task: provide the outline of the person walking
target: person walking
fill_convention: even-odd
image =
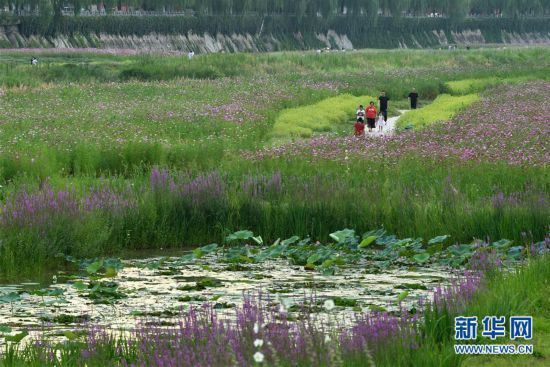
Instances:
[[[411,93],[409,93],[408,98],[410,99],[410,103],[411,109],[416,109],[417,107],[418,96],[419,96],[415,88],[413,88]]]
[[[375,128],[375,124],[376,120],[377,112],[374,101],[371,101],[369,106],[368,106],[366,110],[367,123],[370,133]]]
[[[384,91],[382,91],[380,96],[379,97],[380,107],[379,105],[380,111],[380,113],[382,113],[384,117],[384,121],[387,121],[387,114],[389,97],[386,96],[386,92]]]

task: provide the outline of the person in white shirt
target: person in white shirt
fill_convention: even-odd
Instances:
[[[190,51],[188,54],[188,59],[191,60],[193,59],[194,55],[194,51]]]
[[[359,122],[364,123],[365,113],[365,111],[363,105],[360,105],[356,112],[356,121]]]
[[[383,113],[380,113],[379,116],[379,118],[377,122],[378,130],[379,132],[383,132],[383,129],[385,125],[386,121],[385,121]]]
[[[365,111],[363,107],[363,105],[360,105],[356,113],[356,122],[354,126],[355,130],[354,136],[364,136],[365,122],[364,123],[365,117]]]

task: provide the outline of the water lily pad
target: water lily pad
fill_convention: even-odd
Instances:
[[[10,292],[12,293],[5,294],[0,296],[0,304],[5,303],[9,303],[16,302],[21,300],[21,296],[18,293],[14,292]]]
[[[98,260],[88,265],[85,270],[89,274],[96,274],[103,266],[103,262],[102,260]]]
[[[368,307],[371,311],[376,312],[387,312],[387,309],[385,307],[373,304],[369,304]]]
[[[409,291],[404,291],[399,294],[397,298],[398,302],[402,302],[409,294]]]
[[[348,307],[354,307],[358,305],[358,303],[356,299],[347,298],[343,297],[333,297],[332,300],[333,300],[335,305],[337,306]]]
[[[420,253],[413,256],[413,258],[416,262],[420,263],[424,263],[429,260],[430,256],[430,254],[425,252],[424,253]]]
[[[359,245],[360,248],[365,248],[375,243],[375,242],[377,238],[376,236],[369,236],[365,238],[364,238]]]
[[[66,331],[62,334],[69,340],[74,340],[78,338],[78,334],[72,331]]]
[[[339,244],[346,242],[346,240],[355,238],[355,231],[351,229],[345,229],[330,234],[329,236]]]
[[[255,236],[254,235],[252,231],[246,230],[241,230],[229,235],[224,239],[227,243],[240,240],[246,240],[250,239]]]
[[[492,243],[491,246],[498,250],[498,251],[507,249],[508,248],[509,248],[512,243],[512,241],[505,239],[503,239]]]
[[[449,237],[450,239],[450,235],[441,235],[443,236],[438,236],[429,240],[428,243],[428,245],[433,245],[445,242]]]
[[[427,290],[427,288],[426,286],[422,284],[412,283],[403,283],[405,284],[401,284],[395,287],[397,289],[420,290]]]
[[[4,338],[5,340],[16,344],[20,342],[26,337],[29,335],[28,331],[25,330],[20,333],[13,335],[4,336]]]

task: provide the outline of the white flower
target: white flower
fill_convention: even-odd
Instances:
[[[332,310],[335,306],[335,304],[333,300],[331,299],[329,299],[325,301],[324,304],[325,309],[328,311]]]
[[[253,331],[256,335],[259,331],[259,327],[258,323],[254,323],[253,330]]]
[[[262,339],[255,339],[254,342],[254,346],[258,348],[262,347],[264,342],[263,341]]]
[[[262,363],[264,360],[264,354],[258,351],[253,355],[254,361],[258,363]]]

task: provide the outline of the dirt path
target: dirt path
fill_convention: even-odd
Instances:
[[[400,115],[388,118],[389,119],[386,121],[386,125],[381,133],[380,131],[379,133],[378,128],[369,133],[367,128],[365,131],[365,136],[377,136],[375,137],[388,136],[393,135],[395,131],[397,121],[401,115],[408,111],[409,110],[399,110],[397,111],[401,114]]]

